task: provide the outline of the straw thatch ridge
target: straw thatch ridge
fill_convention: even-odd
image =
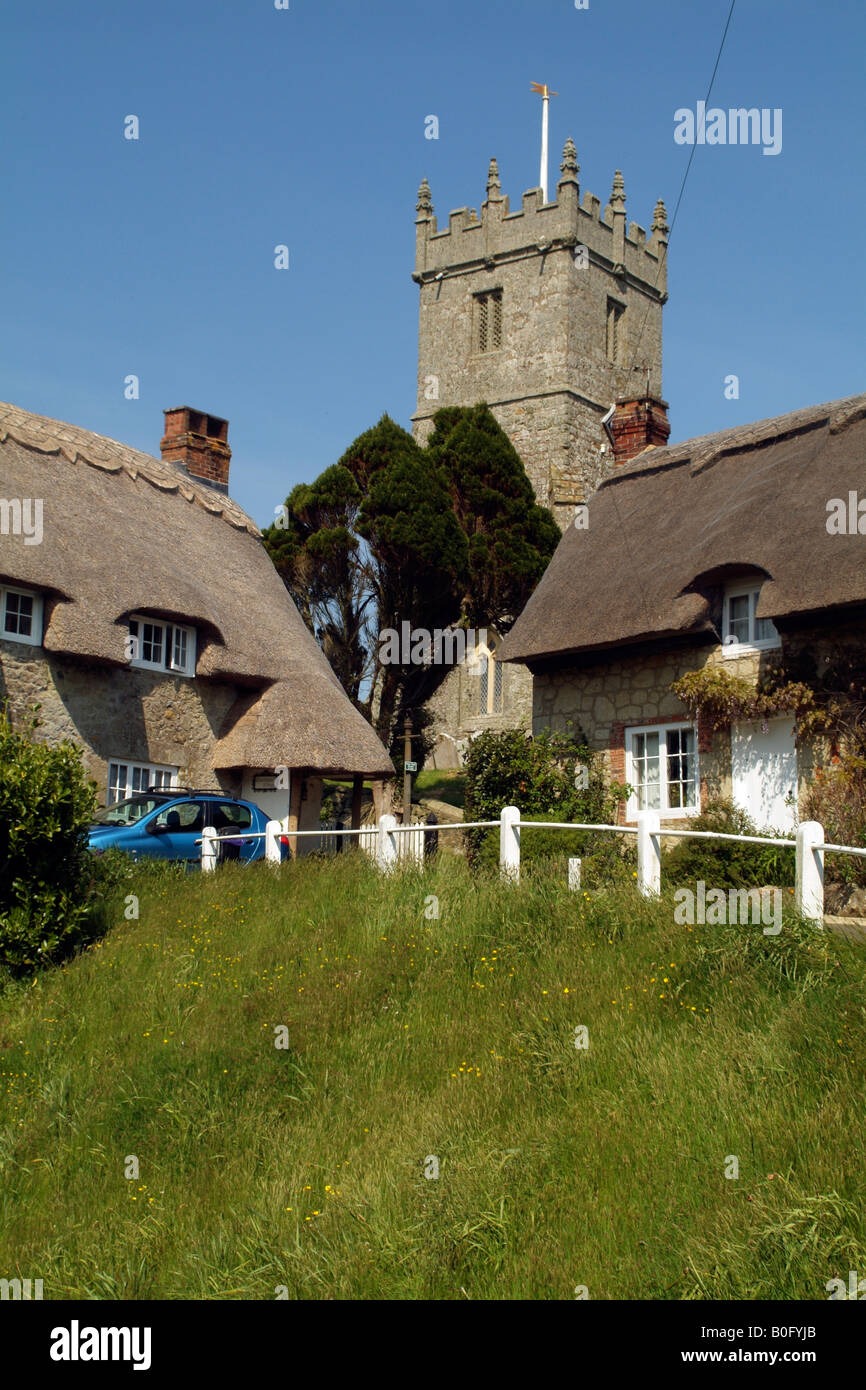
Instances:
[[[257,537],[260,533],[254,522],[226,495],[197,482],[175,465],[83,428],[34,414],[8,403],[0,402],[0,444],[6,443],[7,438],[42,453],[62,455],[71,463],[83,462],[94,468],[110,472],[124,471],[134,480],[140,477],[153,486],[171,492],[177,492],[188,502],[222,516],[232,525],[248,530]]]
[[[588,529],[569,527],[541,581],[501,648],[500,659],[530,663],[637,642],[694,635],[719,640],[711,621],[704,580],[747,566],[765,572],[757,616],[778,620],[866,602],[866,537],[856,534],[832,535],[827,532],[827,502],[854,492],[866,497],[866,395],[858,395],[660,448],[651,448],[607,477],[590,500]]]
[[[154,458],[105,437],[7,405],[0,405],[0,497],[43,499],[43,542],[27,546],[21,536],[0,536],[0,580],[38,589],[45,595],[44,650],[113,666],[126,666],[125,642],[130,614],[139,613],[190,623],[197,628],[197,677],[230,682],[259,693],[241,731],[229,721],[217,746],[218,766],[288,766],[393,777],[393,766],[375,732],[351,703],[298,612],[265,551],[256,524],[227,496],[189,478],[179,466]]]

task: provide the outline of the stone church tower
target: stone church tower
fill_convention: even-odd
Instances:
[[[415,280],[420,286],[420,311],[417,409],[412,419],[416,439],[426,442],[437,409],[486,401],[521,456],[540,503],[551,508],[562,528],[573,519],[575,504],[585,501],[615,460],[603,421],[613,402],[653,404],[644,413],[654,424],[644,443],[665,443],[667,426],[662,405],[662,307],[666,300],[667,221],[663,202],[656,203],[650,236],[634,221],[627,228],[623,177],[617,170],[609,203],[602,212],[599,198],[588,192],[580,197],[576,148],[570,138],[564,148],[555,202],[544,204],[540,187],[523,194],[521,210],[512,212],[501,190],[496,160],[491,160],[481,217],[465,208],[451,212],[447,229],[438,230],[427,179],[422,182],[417,202]]]

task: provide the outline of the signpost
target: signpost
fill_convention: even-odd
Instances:
[[[411,822],[411,773],[416,770],[416,764],[411,761],[411,751],[412,725],[411,718],[408,713],[404,719],[404,773],[403,796],[403,824],[408,826]]]

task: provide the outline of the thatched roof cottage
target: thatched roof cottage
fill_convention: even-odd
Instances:
[[[612,422],[616,464],[588,504],[588,524],[569,527],[533,596],[502,646],[501,659],[525,663],[533,674],[533,727],[581,728],[594,748],[605,751],[610,774],[635,789],[623,814],[631,821],[639,808],[657,809],[668,823],[697,813],[710,793],[733,797],[759,824],[789,829],[814,765],[815,748],[795,745],[793,717],[735,722],[725,731],[697,728],[669,686],[685,673],[716,664],[755,683],[771,664],[807,661],[818,674],[838,644],[863,651],[866,631],[866,395],[859,395],[664,447],[649,446],[633,457],[616,455],[617,421]],[[648,399],[641,419],[664,405]]]
[[[393,776],[393,765],[375,733],[348,699],[261,546],[259,528],[228,496],[228,422],[184,407],[167,412],[160,459],[80,428],[0,403],[0,694],[18,721],[38,702],[43,739],[69,738],[79,744],[103,799],[116,800],[154,782],[224,789],[253,800],[292,829],[316,825],[323,776],[382,781]]]

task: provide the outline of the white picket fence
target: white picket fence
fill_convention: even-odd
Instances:
[[[398,825],[399,837],[396,844],[396,852],[397,862],[423,865],[425,853],[424,834],[441,827],[430,827],[418,824],[407,826]],[[379,860],[381,831],[378,825],[361,832],[359,839],[360,848],[374,859]]]
[[[425,833],[499,828],[500,876],[502,882],[516,884],[520,876],[520,834],[522,829],[579,830],[637,836],[637,890],[645,897],[657,897],[661,889],[661,842],[663,838],[693,838],[761,844],[795,851],[795,907],[804,918],[822,924],[824,913],[824,853],[839,853],[866,858],[866,849],[825,842],[825,831],[819,822],[809,821],[799,825],[794,839],[661,827],[658,811],[639,811],[636,826],[523,820],[518,807],[504,807],[498,821],[446,823],[431,827],[424,825],[401,825],[392,814],[381,815],[375,828],[327,830],[327,838],[358,837],[361,848],[374,858],[380,870],[387,875],[409,862],[423,867]],[[264,832],[244,835],[245,839],[265,837],[265,858],[270,862],[281,862],[280,839],[287,834],[280,822],[271,820]],[[217,867],[219,838],[233,838],[231,834],[220,837],[212,827],[205,827],[201,842],[201,869],[211,871]],[[579,885],[579,860],[569,860],[569,886],[575,890]],[[289,832],[293,839],[308,837],[325,838],[321,830]]]

